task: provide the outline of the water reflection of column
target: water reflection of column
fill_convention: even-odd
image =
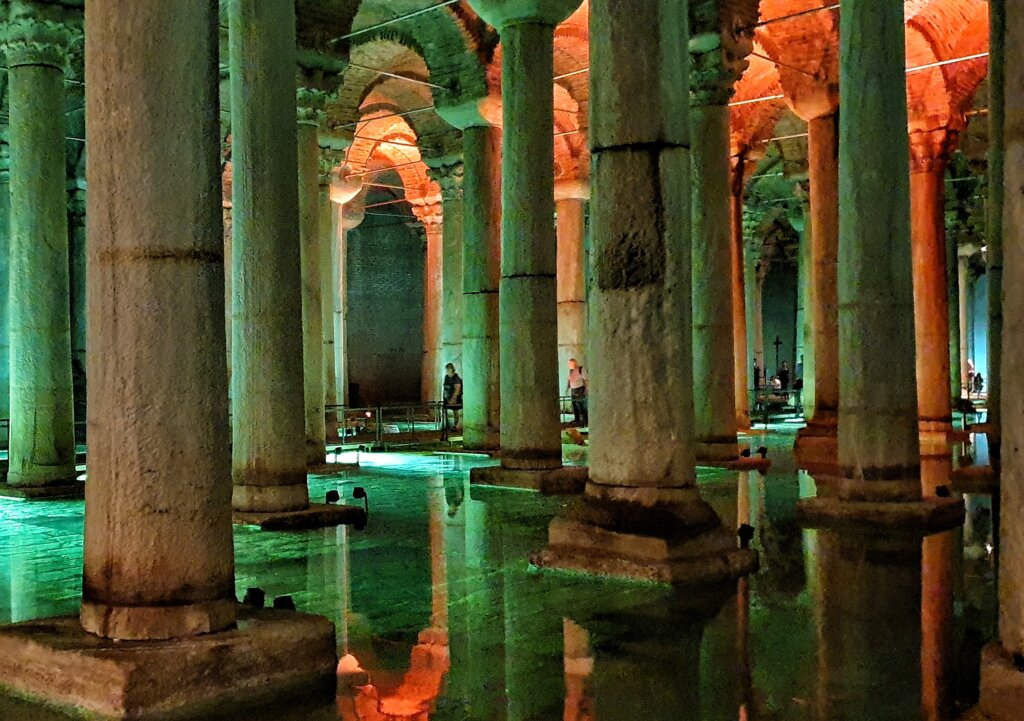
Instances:
[[[954,578],[954,559],[957,548],[957,529],[924,538],[922,546],[921,646],[922,706],[925,721],[944,721],[953,717],[955,670],[952,655],[955,625],[953,616]]]
[[[594,700],[590,682],[594,667],[594,659],[590,644],[589,633],[570,619],[563,619],[563,627],[565,702],[563,716],[563,721],[592,721],[594,717]]]
[[[466,684],[470,691],[464,702],[474,711],[470,718],[504,721],[505,669],[502,653],[503,634],[496,621],[504,617],[504,600],[501,591],[502,576],[493,572],[490,559],[501,559],[501,539],[489,516],[487,504],[477,501],[470,501],[468,490],[465,494],[466,502],[466,581],[464,592],[468,631],[466,668],[455,668],[456,673],[465,673]]]
[[[447,585],[447,620],[449,651],[451,663],[448,679],[448,698],[467,699],[474,693],[474,687],[468,683],[468,674],[471,668],[468,601],[471,597],[468,590],[473,574],[469,573],[467,551],[468,517],[469,501],[464,473],[458,472],[445,475],[444,480],[444,549]]]
[[[429,493],[429,534],[432,588],[431,618],[430,625],[430,639],[426,642],[447,645],[448,627],[448,592],[447,567],[445,553],[445,510],[446,506],[444,481],[443,476],[437,475],[431,482]],[[420,642],[424,643],[424,634],[420,634]]]
[[[818,530],[818,555],[820,591],[816,600],[819,646],[819,679],[816,718],[822,721],[866,721],[917,718],[920,713],[921,687],[921,626],[919,619],[921,608],[921,540],[919,536],[869,536],[843,532]]]
[[[33,619],[39,617],[39,612],[36,594],[37,590],[35,561],[23,544],[16,543],[8,543],[10,598],[10,622],[14,623]]]

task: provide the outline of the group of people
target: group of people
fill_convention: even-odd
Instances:
[[[460,429],[463,404],[463,382],[461,377],[456,371],[454,364],[448,363],[445,367],[445,376],[443,382],[442,405],[445,432]],[[567,380],[566,395],[570,396],[574,418],[573,425],[580,427],[589,426],[589,418],[587,402],[588,388],[588,377],[583,367],[576,358],[570,358],[568,362],[569,371]],[[449,413],[451,413],[451,422],[449,422]]]
[[[767,388],[771,390],[787,391],[792,390],[797,391],[802,390],[803,384],[801,369],[802,364],[798,364],[796,378],[791,384],[791,372],[787,361],[783,361],[771,379],[766,378],[755,357],[753,367],[754,389]]]

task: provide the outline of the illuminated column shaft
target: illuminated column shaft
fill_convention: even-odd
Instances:
[[[743,180],[743,160],[733,162],[730,202],[731,264],[731,282],[733,297],[734,390],[736,401],[737,429],[750,429],[749,398],[750,378],[747,330],[743,228],[743,207],[744,203]]]
[[[118,639],[162,639],[209,633],[233,626],[235,618],[224,308],[224,270],[217,132],[218,78],[215,5],[205,0],[135,0],[128,14],[120,2],[91,2],[86,13],[86,114],[90,151],[88,163],[89,467],[86,500],[82,625],[89,632]],[[161,108],[159,113],[125,113],[124,108]],[[152,28],[161,28],[161,42],[153,43]]]
[[[587,317],[584,258],[585,214],[586,200],[582,196],[583,187],[556,187],[556,197],[564,193],[569,194],[556,200],[557,234],[557,307],[559,386],[555,391],[564,395],[568,379],[568,360],[575,357],[586,371],[588,364],[585,341]]]
[[[946,234],[946,263],[948,328],[950,336],[948,352],[950,376],[950,399],[959,398],[962,392],[961,381],[962,370],[960,364],[959,350],[960,340],[959,315],[959,280],[957,266],[957,256],[958,242],[955,234]]]
[[[424,220],[423,226],[426,232],[426,257],[424,283],[423,350],[422,379],[422,398],[423,402],[440,400],[442,393],[442,380],[444,364],[441,360],[442,294],[443,272],[443,225],[436,216]]]
[[[848,500],[917,500],[921,498],[915,369],[913,290],[910,244],[909,152],[906,133],[905,34],[902,5],[880,5],[866,0],[848,0],[841,25],[841,95],[858,99],[845,105],[840,121],[839,148],[840,241],[839,246],[839,353],[843,360],[840,372],[839,473],[845,480],[838,492]],[[820,358],[817,367],[819,381],[829,365]],[[828,331],[818,324],[819,336]]]
[[[443,375],[445,363],[453,363],[463,378],[463,261],[464,211],[462,165],[447,168],[439,181],[442,189],[443,217],[442,256],[442,293],[441,346],[440,369]]]
[[[538,17],[501,27],[503,120],[501,274],[499,301],[501,374],[501,464],[508,469],[548,469],[561,467],[561,434],[557,396],[553,390],[557,387],[556,240],[554,224],[553,151],[553,24]]]
[[[959,337],[959,350],[961,370],[961,386],[966,388],[968,381],[969,340],[970,332],[968,319],[969,259],[967,255],[959,255],[957,264],[958,286],[958,313]]]
[[[499,445],[500,405],[500,365],[498,335],[498,295],[501,251],[500,228],[502,210],[501,203],[500,130],[489,126],[466,127],[463,134],[464,164],[463,343],[463,366],[461,375],[464,382],[464,447],[468,449],[496,449]]]
[[[921,160],[910,176],[911,204],[912,211],[911,222],[915,329],[916,337],[916,375],[920,428],[929,446],[946,453],[945,433],[951,429],[951,408],[948,390],[949,371],[949,315],[946,267],[945,218],[945,163],[940,160]]]
[[[813,308],[814,294],[811,278],[813,263],[813,221],[808,213],[806,217],[806,226],[801,238],[800,253],[800,292],[804,309],[803,321],[803,351],[802,370],[803,388],[801,392],[801,402],[806,417],[811,415],[816,403],[816,369],[814,312]]]
[[[320,266],[321,274],[320,286],[321,290],[321,318],[323,342],[322,347],[322,359],[324,378],[324,407],[337,404],[337,381],[335,369],[334,300],[334,258],[336,230],[333,204],[330,200],[328,181],[330,176],[323,173],[323,163],[321,166],[318,206]],[[333,424],[327,428],[327,439],[337,441],[337,426]]]
[[[69,264],[64,117],[64,66],[69,33],[61,24],[24,13],[24,4],[13,8],[3,47],[7,58],[10,108],[10,235],[9,256],[10,432],[8,483],[15,486],[64,485],[75,480],[75,465],[69,285]]]
[[[232,356],[233,506],[240,511],[287,511],[308,508],[304,420],[302,302],[299,233],[295,61],[295,8],[287,3],[267,3],[256,0],[229,0],[230,78],[233,141]]]
[[[995,428],[988,433],[990,456],[996,465],[1001,454],[1002,381],[1003,353],[1003,304],[1004,220],[1005,184],[998,180],[988,184],[986,276],[988,283],[988,374],[987,382],[988,399],[988,422]],[[990,179],[1004,179],[1006,136],[1006,99],[1006,0],[989,0],[989,112],[988,116],[989,128],[988,171]],[[1014,31],[1022,32],[1018,25]]]
[[[302,89],[298,93],[298,163],[299,241],[301,265],[304,401],[305,413],[305,455],[307,465],[324,464],[326,434],[324,409],[323,320],[322,234],[320,225],[319,148],[317,136],[323,98],[320,93]]]
[[[727,103],[730,87],[699,85],[700,73],[691,75],[692,99],[690,114],[693,135],[692,156],[693,189],[692,202],[693,233],[692,238],[693,365],[696,453],[699,460],[735,460],[738,455],[736,415],[735,360],[733,329],[733,287],[722,280],[729,278],[732,270],[730,225],[724,220],[730,216],[729,113]]]

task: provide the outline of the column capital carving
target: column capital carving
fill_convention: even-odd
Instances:
[[[734,84],[740,79],[748,64],[746,58],[753,51],[754,27],[758,20],[759,0],[693,0],[689,5],[690,32],[689,49],[691,59],[690,82],[693,103],[697,105],[726,105],[733,94]]]
[[[951,155],[959,142],[959,130],[952,127],[943,127],[929,130],[914,130],[909,134],[910,152],[910,170],[912,174],[944,171]]]
[[[461,162],[456,163],[428,169],[428,175],[440,186],[442,200],[446,202],[462,199],[462,191],[464,170]]]
[[[325,109],[328,97],[328,93],[318,90],[305,87],[298,87],[296,93],[297,123],[320,126],[325,117]]]
[[[81,35],[81,29],[69,23],[35,14],[27,14],[14,17],[2,25],[3,38],[0,46],[6,56],[8,68],[26,65],[42,65],[51,66],[66,72],[69,48]]]
[[[322,186],[330,185],[333,178],[333,171],[343,162],[346,153],[343,151],[326,148],[321,147],[319,161],[319,184]]]

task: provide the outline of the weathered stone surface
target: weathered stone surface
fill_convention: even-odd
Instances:
[[[873,529],[881,531],[934,533],[958,527],[963,523],[964,509],[962,500],[955,498],[927,498],[917,501],[907,502],[891,501],[887,502],[857,501],[820,495],[816,498],[802,499],[797,506],[797,517],[803,526],[826,528]],[[827,483],[829,479],[822,479],[821,483]]]
[[[1021,708],[1024,708],[1024,671],[1015,665],[1011,656],[997,641],[986,645],[982,652],[981,671],[981,686],[979,708],[985,721],[1015,721],[1020,718]]]
[[[329,696],[334,692],[336,657],[334,626],[327,619],[293,612],[265,610],[256,611],[239,608],[240,628],[168,643],[111,642],[84,632],[73,617],[37,620],[7,627],[0,635],[0,686],[17,694],[63,707],[119,719],[139,719],[209,713],[225,704],[246,705],[299,693]]]
[[[542,495],[575,495],[583,492],[588,476],[588,468],[578,466],[567,466],[550,469],[530,470],[522,470],[500,466],[470,469],[470,482],[475,485],[504,487],[539,491]]]
[[[299,510],[309,504],[305,487],[304,398],[303,385],[301,271],[299,253],[299,235],[295,61],[295,12],[293,4],[268,4],[251,0],[232,0],[228,3],[230,76],[233,144],[232,349],[232,461],[236,511]]]
[[[500,29],[524,23],[541,24],[553,27],[569,17],[580,4],[580,0],[471,0],[471,5],[485,21],[494,27]]]
[[[221,185],[218,164],[216,36],[208,30],[216,23],[215,7],[201,0],[170,4],[154,0],[138,0],[129,14],[112,2],[94,4],[86,21],[86,119],[89,144],[88,368],[89,477],[86,492],[82,625],[90,632],[127,639],[166,638],[219,630],[233,624],[234,587],[230,503]],[[159,114],[124,113],[124,107],[163,108]],[[161,27],[161,43],[152,43],[152,28]],[[173,162],[168,163],[168,139],[173,139]]]
[[[358,525],[366,522],[366,514],[363,508],[355,506],[320,504],[310,504],[308,508],[299,511],[262,513],[233,511],[232,517],[234,524],[259,526],[263,530],[299,530],[330,527],[341,525]]]

